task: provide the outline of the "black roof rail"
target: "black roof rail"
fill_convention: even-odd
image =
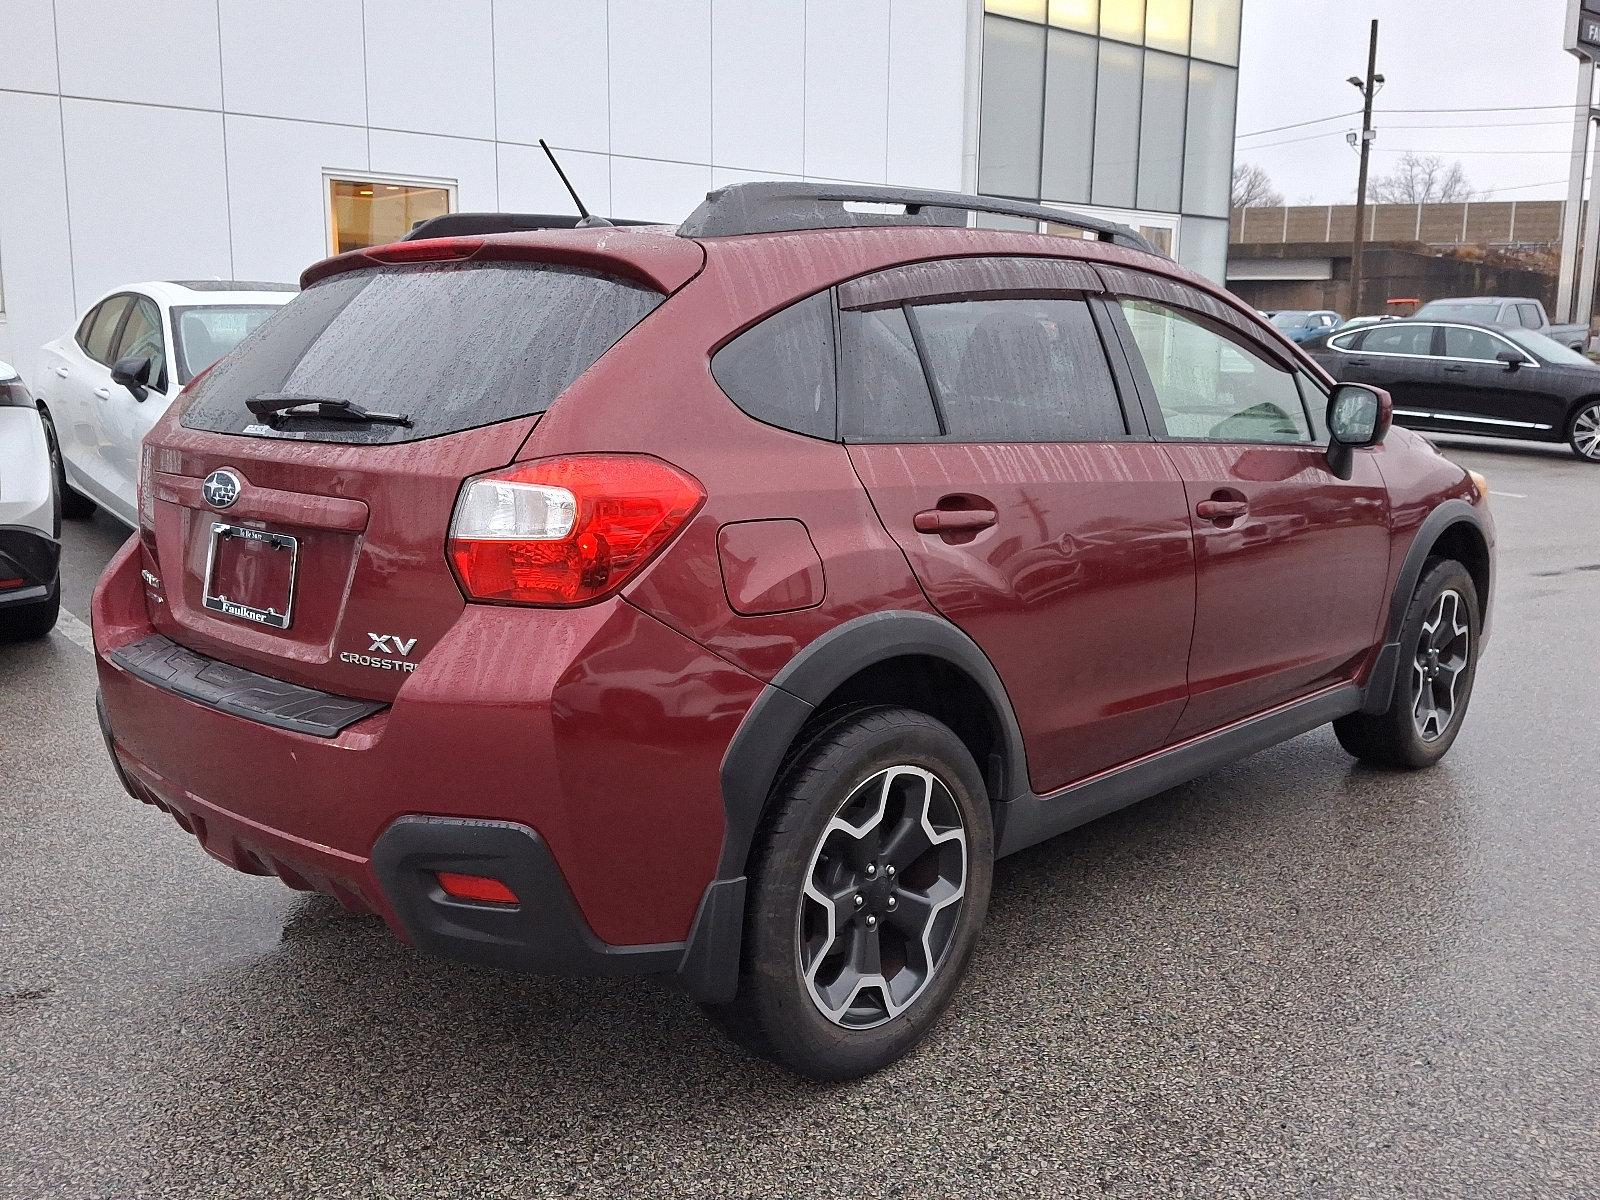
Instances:
[[[416,240],[427,238],[482,235],[502,233],[574,228],[581,224],[577,215],[480,212],[451,212],[418,222],[401,240]],[[651,222],[613,218],[610,223],[617,226],[643,226]]]
[[[863,185],[763,181],[729,185],[711,192],[677,229],[684,237],[714,237],[807,230],[888,226],[933,226],[964,227],[973,212],[1028,218],[1081,228],[1099,240],[1164,257],[1148,240],[1128,226],[1064,209],[1001,198],[935,190]],[[904,212],[859,211],[847,207],[848,203],[901,206]]]

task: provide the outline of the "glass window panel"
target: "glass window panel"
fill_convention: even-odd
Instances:
[[[118,346],[113,354],[113,361],[130,356],[150,358],[152,364],[147,380],[157,391],[165,391],[166,352],[160,312],[154,301],[140,296],[122,329]]]
[[[1295,377],[1224,335],[1175,309],[1146,301],[1125,299],[1120,302],[1134,336],[1137,350],[1148,371],[1169,437],[1236,442],[1311,443],[1313,435]]]
[[[1048,34],[1041,195],[1046,200],[1081,203],[1089,201],[1094,145],[1094,128],[1091,116],[1095,111],[1095,96],[1098,42],[1092,38],[1052,28]]]
[[[763,422],[806,435],[831,440],[835,435],[835,397],[833,315],[830,293],[823,290],[780,311],[735,338],[712,357],[711,370],[719,386],[743,411]]]
[[[939,427],[928,386],[903,307],[878,310],[840,312],[840,394],[843,407],[842,426],[847,440],[868,443],[888,443],[938,437]]]
[[[1224,219],[1186,217],[1181,219],[1178,255],[1180,263],[1220,285],[1225,284],[1229,236],[1228,222]]]
[[[1054,26],[1093,34],[1097,32],[1100,0],[1050,0],[1049,13],[1049,22]]]
[[[1181,202],[1188,64],[1184,58],[1147,51],[1145,56],[1143,93],[1139,135],[1138,206],[1145,210],[1178,212]]]
[[[990,16],[985,19],[979,145],[979,188],[981,192],[1034,199],[1039,197],[1042,110],[1043,106],[1046,28]]]
[[[332,228],[330,241],[332,252],[339,253],[400,240],[417,222],[450,212],[448,187],[388,182],[330,179]]]
[[[1190,65],[1189,94],[1183,188],[1183,212],[1223,218],[1228,217],[1233,149],[1237,71],[1194,60]]]
[[[1494,362],[1498,353],[1511,350],[1508,345],[1484,331],[1446,325],[1444,329],[1444,357],[1475,360],[1485,362]]]
[[[1343,344],[1343,348],[1361,352],[1421,356],[1430,356],[1435,329],[1433,325],[1395,322],[1380,324],[1359,332],[1352,341]]]
[[[1100,7],[1100,36],[1139,44],[1144,40],[1145,18],[1145,0],[1103,0]]]
[[[985,8],[987,12],[1024,20],[1042,23],[1046,20],[1047,0],[985,0]]]
[[[1189,0],[1149,0],[1149,6],[1144,12],[1144,44],[1154,50],[1169,50],[1175,54],[1189,54]]]
[[[917,306],[912,310],[918,334],[950,438],[960,441],[1104,441],[1127,436],[1109,366],[1085,301],[1041,298],[962,302]]]
[[[179,383],[186,383],[233,349],[260,325],[277,312],[280,305],[207,305],[172,308],[172,315]]]
[[[1237,65],[1240,34],[1240,17],[1242,0],[1193,0],[1191,24],[1192,30],[1190,52],[1194,56],[1232,65]]]
[[[1092,193],[1092,204],[1130,209],[1135,206],[1138,160],[1138,145],[1144,52],[1139,48],[1102,41],[1099,46],[1098,94],[1095,110],[1095,136]]]
[[[112,340],[133,298],[129,295],[124,294],[112,298],[101,304],[95,314],[83,347],[89,357],[108,365],[112,362]]]

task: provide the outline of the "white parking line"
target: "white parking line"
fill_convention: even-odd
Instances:
[[[54,633],[93,654],[94,648],[91,629],[87,624],[63,608],[59,614]]]
[[[1523,499],[1528,498],[1525,494],[1511,493],[1491,490],[1491,496],[1509,498]]]

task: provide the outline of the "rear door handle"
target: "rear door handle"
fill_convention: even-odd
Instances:
[[[103,400],[109,400],[111,397],[110,387],[102,386],[93,389],[93,394],[97,397]]]
[[[1234,520],[1244,517],[1248,511],[1248,505],[1246,501],[1208,499],[1198,503],[1195,510],[1197,515],[1203,519],[1214,521],[1223,521]]]
[[[935,534],[958,532],[973,532],[993,526],[997,520],[997,513],[991,509],[960,509],[956,510],[932,509],[916,513],[913,519],[914,528],[920,533]]]
[[[1444,366],[1442,369],[1444,373],[1457,374],[1467,374],[1468,368],[1464,366]]]

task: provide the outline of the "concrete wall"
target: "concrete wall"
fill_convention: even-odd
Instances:
[[[189,0],[5,0],[0,78],[0,355],[30,376],[38,345],[66,330],[97,294],[147,278],[220,277],[287,280],[328,251],[323,170],[384,173],[452,183],[461,209],[567,212],[571,203],[534,143],[547,138],[592,210],[633,218],[677,221],[713,187],[753,178],[794,177],[958,188],[962,186],[969,24],[981,17],[971,0],[457,0],[448,7],[417,0]]]

